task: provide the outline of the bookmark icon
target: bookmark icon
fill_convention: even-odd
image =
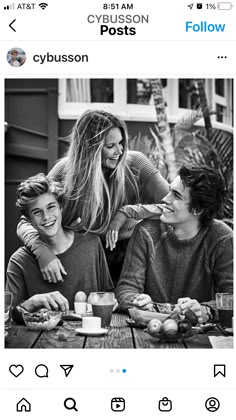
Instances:
[[[214,377],[218,376],[219,375],[225,377],[226,377],[226,365],[224,364],[215,364],[214,367]]]

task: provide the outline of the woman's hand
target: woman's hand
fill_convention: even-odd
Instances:
[[[33,312],[38,310],[42,308],[45,308],[49,310],[59,311],[65,312],[69,310],[69,305],[68,301],[58,290],[54,292],[38,294],[37,294],[33,296],[24,302],[21,306],[25,309],[30,312]]]
[[[64,280],[62,276],[63,275],[67,275],[67,273],[64,268],[60,261],[56,256],[53,260],[52,260],[43,268],[41,270],[43,277],[43,279],[51,283],[63,282]]]
[[[116,243],[118,239],[118,230],[111,230],[109,229],[106,234],[106,248],[110,248],[111,252],[116,246]]]
[[[140,309],[145,310],[153,311],[153,305],[152,300],[150,296],[146,294],[140,294],[140,295],[136,297],[133,301],[133,303],[140,307]]]
[[[209,316],[208,314],[205,306],[200,304],[196,299],[191,299],[187,297],[185,298],[180,298],[177,303],[183,313],[188,309],[190,309],[194,312],[198,319],[199,324],[200,323],[204,323],[209,321]]]

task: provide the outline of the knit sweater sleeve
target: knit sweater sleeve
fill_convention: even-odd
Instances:
[[[149,218],[154,219],[159,219],[162,212],[158,204],[148,204],[144,205],[142,204],[139,204],[135,205],[126,205],[120,208],[112,220],[109,226],[109,230],[119,231],[119,230],[129,218],[132,218],[137,220],[141,220]]]
[[[6,272],[6,290],[7,290],[13,293],[13,300],[12,305],[15,306],[19,304],[23,301],[27,299],[28,299],[28,295],[26,287],[24,280],[24,276],[21,269],[21,262],[22,258],[21,258],[19,250],[16,253],[12,255],[8,263],[7,269]]]
[[[140,294],[144,292],[145,283],[146,277],[147,256],[149,255],[148,248],[148,242],[147,235],[145,235],[145,230],[143,227],[137,226],[129,242],[120,278],[116,291],[116,296],[122,307],[122,301],[132,301]]]
[[[215,293],[233,293],[233,237],[232,232],[228,232],[221,236],[216,240],[212,241],[214,245],[211,251],[210,260],[210,264],[214,281],[214,289]],[[215,320],[218,320],[218,313],[215,300],[207,301],[201,302],[201,304],[206,305],[210,307]]]
[[[227,234],[224,236],[219,238],[217,243],[215,243],[214,254],[214,258],[212,258],[212,265],[213,265],[212,269],[215,281],[215,288],[216,292],[222,292],[233,293],[233,238],[232,234]]]
[[[145,204],[148,203],[160,203],[163,197],[167,194],[169,190],[169,186],[168,182],[164,179],[157,168],[153,164],[150,159],[140,152],[129,152],[132,160],[131,165],[131,169],[134,168],[134,172],[138,171],[139,175],[139,190],[141,198],[141,202]]]
[[[53,167],[48,174],[49,175],[47,176],[56,181],[63,181],[64,176],[64,172],[66,161],[67,158],[63,158],[57,162],[56,163]]]
[[[44,268],[51,261],[56,257],[46,244],[41,240],[37,231],[26,218],[22,216],[18,224],[17,229],[17,236],[23,243],[35,256],[39,264],[40,269]]]

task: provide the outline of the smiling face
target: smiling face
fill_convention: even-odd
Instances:
[[[29,204],[28,208],[28,212],[30,220],[35,229],[37,230],[41,237],[45,239],[55,237],[62,229],[61,223],[62,221],[62,212],[60,207],[55,197],[52,193],[45,193],[40,195],[36,200]]]
[[[15,52],[11,52],[11,56],[13,61],[15,61],[18,55],[18,53],[14,51]]]
[[[168,224],[175,226],[173,227],[180,226],[191,225],[193,222],[196,223],[196,216],[192,214],[189,210],[190,196],[190,188],[185,186],[181,180],[180,176],[177,176],[170,186],[170,190],[168,194],[164,197],[162,201],[163,205],[163,212],[160,218],[161,221]]]
[[[124,144],[122,133],[120,129],[118,128],[114,128],[110,129],[106,137],[102,152],[102,166],[105,168],[111,169],[115,169],[122,154],[123,154]]]

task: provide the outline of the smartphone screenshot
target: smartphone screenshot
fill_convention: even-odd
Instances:
[[[0,389],[2,418],[18,419],[66,418],[141,419],[235,419],[236,363],[234,336],[234,144],[236,53],[236,6],[234,0],[206,2],[141,0],[108,2],[98,0],[57,2],[49,0],[35,3],[1,2],[0,21],[0,47],[1,197],[1,270],[2,278],[0,308]]]

